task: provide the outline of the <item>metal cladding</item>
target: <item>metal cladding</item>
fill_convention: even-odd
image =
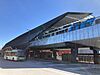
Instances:
[[[7,43],[5,45],[3,48],[3,49],[7,47],[9,47],[21,49],[25,50],[26,49],[29,47],[31,41],[35,39],[37,36],[41,36],[42,35],[44,31],[54,28],[61,26],[60,25],[60,23],[64,22],[64,20],[67,20],[68,23],[73,22],[88,16],[89,15],[93,14],[92,13],[88,13],[74,12],[69,12],[65,13],[53,19],[48,22],[41,25],[25,33],[19,36]],[[66,17],[66,18],[63,17],[67,16]],[[59,24],[56,24],[58,23],[59,21]],[[73,17],[75,18],[72,18]]]

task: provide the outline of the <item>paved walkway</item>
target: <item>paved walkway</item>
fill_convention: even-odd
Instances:
[[[4,60],[1,58],[0,59],[0,75],[100,75],[100,65],[86,64],[67,64],[59,63],[51,61],[52,62],[48,61],[41,61],[37,60],[39,61],[34,60],[30,60],[22,62],[15,62]]]

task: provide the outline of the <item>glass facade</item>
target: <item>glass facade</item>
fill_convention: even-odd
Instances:
[[[69,32],[83,28],[87,27],[92,26],[95,20],[95,18],[92,18],[88,19],[84,21],[81,22],[79,21],[72,24],[73,23],[66,25],[62,26],[64,27],[59,27],[55,29],[49,30],[51,31],[47,31],[49,32],[45,34],[44,32],[44,35],[40,38],[42,39],[43,38],[47,38],[51,36],[54,36],[59,34],[63,34],[64,33]]]

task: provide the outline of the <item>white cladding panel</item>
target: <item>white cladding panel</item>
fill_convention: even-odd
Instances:
[[[93,50],[90,50],[90,48],[79,48],[78,51],[78,53],[82,53],[86,54],[90,53],[93,54]]]

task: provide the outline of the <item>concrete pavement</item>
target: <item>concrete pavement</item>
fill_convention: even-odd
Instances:
[[[0,75],[100,75],[100,65],[86,64],[69,64],[59,63],[51,61],[44,61],[30,60],[22,62],[18,62],[8,61],[1,58],[0,59]]]

